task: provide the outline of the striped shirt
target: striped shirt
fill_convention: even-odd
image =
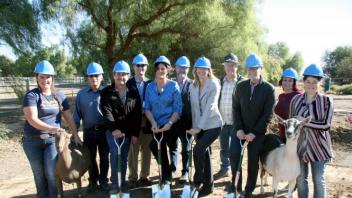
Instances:
[[[333,113],[333,103],[331,98],[327,96],[316,94],[311,103],[307,103],[306,94],[297,94],[292,100],[290,106],[290,117],[298,116],[305,117],[311,116],[311,121],[305,125],[302,129],[298,142],[298,153],[301,159],[305,162],[312,162],[329,160],[333,158],[332,149],[332,145],[330,131]]]

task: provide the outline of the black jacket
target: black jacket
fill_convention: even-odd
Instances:
[[[236,131],[240,129],[243,129],[245,133],[252,133],[258,135],[265,134],[268,123],[269,123],[273,113],[273,108],[275,101],[275,91],[273,86],[269,83],[265,81],[261,80],[258,85],[255,86],[252,96],[251,95],[251,87],[249,79],[239,83],[233,96],[233,106],[234,122]]]
[[[139,93],[136,82],[135,77],[134,77],[130,79],[126,82],[127,86],[135,90],[138,94],[139,96]],[[143,126],[142,131],[145,134],[151,134],[151,125],[148,119],[145,118],[146,122],[146,126]],[[143,90],[143,94],[142,99],[143,97],[142,105],[145,98],[146,90],[147,85],[151,82],[153,81],[148,79],[144,81]],[[142,126],[142,121],[141,119],[140,125]],[[142,106],[141,111],[143,111],[143,107]],[[143,117],[146,117],[144,116],[146,115],[142,114]]]
[[[183,88],[184,89],[179,91],[181,91],[182,102],[183,104],[182,113],[179,120],[175,123],[173,127],[176,132],[180,134],[185,133],[185,131],[191,128],[192,126],[192,117],[190,100],[189,95],[189,87],[192,83],[193,82],[192,80],[187,78],[187,79]]]
[[[103,116],[105,119],[105,123],[110,132],[111,132],[117,129],[129,136],[139,137],[139,133],[141,128],[141,124],[135,124],[137,123],[141,123],[142,115],[142,111],[141,106],[142,106],[140,97],[138,93],[134,88],[129,85],[127,85],[126,101],[124,105],[117,92],[115,89],[115,85],[113,84],[102,90],[101,95],[101,100],[100,107],[102,111]]]

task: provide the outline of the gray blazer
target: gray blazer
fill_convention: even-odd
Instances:
[[[220,92],[220,82],[216,79],[208,79],[205,84],[200,94],[199,91],[199,86],[192,83],[189,88],[191,105],[192,115],[192,128],[198,128],[204,130],[220,127],[224,124],[220,113],[218,107],[218,103]]]

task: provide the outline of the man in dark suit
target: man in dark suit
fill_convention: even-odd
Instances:
[[[188,174],[189,170],[188,166],[190,145],[188,143],[186,138],[190,139],[191,135],[186,135],[186,130],[190,129],[192,125],[192,118],[190,106],[189,95],[189,86],[192,82],[192,80],[188,78],[187,74],[188,74],[190,66],[190,61],[186,56],[182,56],[177,59],[176,64],[176,80],[179,86],[181,91],[182,101],[183,105],[182,112],[180,119],[174,124],[174,128],[177,133],[178,138],[175,139],[176,143],[176,147],[172,150],[170,150],[171,162],[171,167],[173,172],[177,171],[176,170],[178,158],[178,142],[180,138],[182,146],[182,153],[181,151],[182,159],[182,174],[179,180],[182,182],[186,182],[188,179]]]
[[[129,174],[128,178],[129,182],[129,187],[133,188],[137,186],[137,182],[143,186],[147,186],[151,185],[151,180],[149,179],[150,171],[151,152],[149,147],[149,143],[152,139],[151,133],[146,130],[142,130],[139,134],[139,138],[136,144],[131,145],[128,157],[128,164]],[[148,62],[147,58],[143,54],[139,54],[134,57],[132,64],[134,72],[134,77],[130,79],[127,83],[128,87],[132,87],[134,89],[138,90],[139,95],[143,104],[145,93],[146,88],[148,83],[151,82],[145,75],[147,70]],[[139,177],[139,183],[138,180],[138,160],[139,152],[141,152],[141,169]],[[145,129],[146,119],[143,112],[141,127]]]

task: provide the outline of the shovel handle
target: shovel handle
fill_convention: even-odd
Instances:
[[[121,165],[122,167],[121,162],[121,149],[125,141],[125,136],[123,136],[123,138],[120,144],[117,142],[116,138],[114,138],[114,142],[117,147],[118,151],[117,162],[118,180],[119,193],[121,196],[121,183],[122,185],[121,177],[122,179],[121,174],[121,168],[122,170]]]

